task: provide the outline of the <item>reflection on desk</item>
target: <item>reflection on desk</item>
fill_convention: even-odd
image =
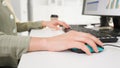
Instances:
[[[18,68],[120,68],[120,50],[119,48],[111,47],[106,46],[103,52],[99,53],[95,53],[90,56],[86,55],[87,54],[82,54],[74,53],[70,51],[58,52],[52,52],[44,51],[36,52],[32,52],[25,54],[22,55]],[[37,36],[42,37],[53,36],[58,35],[64,33],[60,30],[61,31],[55,31],[47,30],[49,28],[46,28],[42,30],[32,30],[31,36]],[[110,43],[112,44],[119,45],[119,41],[118,43]],[[56,34],[51,34],[54,33],[55,33],[56,32]],[[53,33],[48,33],[51,32]]]

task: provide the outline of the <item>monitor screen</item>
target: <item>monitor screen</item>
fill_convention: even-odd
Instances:
[[[84,0],[83,13],[83,14],[88,15],[94,15],[107,16],[120,16],[120,0]]]

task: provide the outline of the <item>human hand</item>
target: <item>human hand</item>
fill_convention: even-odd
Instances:
[[[85,44],[89,44],[94,50],[95,52],[99,52],[98,51],[96,43],[97,44],[101,46],[104,44],[97,38],[90,34],[81,32],[74,31],[70,31],[66,33],[61,35],[48,38],[46,38],[46,43],[42,46],[43,48],[43,50],[54,51],[61,51],[73,48],[77,48],[83,50],[86,54],[90,55],[91,54],[89,50],[85,45]]]
[[[58,30],[61,29],[59,27],[60,25],[66,28],[70,28],[70,26],[64,22],[57,20],[54,20],[50,21],[44,21],[43,20],[42,25],[45,26]]]

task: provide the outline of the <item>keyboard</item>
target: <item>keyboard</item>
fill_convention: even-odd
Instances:
[[[107,31],[98,30],[94,30],[89,28],[81,27],[78,25],[69,25],[72,27],[69,29],[64,29],[65,33],[66,32],[72,29],[72,30],[76,30],[76,31],[89,33],[95,36],[100,39],[103,43],[111,43],[119,41],[118,40],[117,36],[109,34]]]
[[[98,30],[100,31],[104,33],[105,33],[109,34],[113,36],[117,36],[120,37],[120,30],[118,29],[100,29],[102,30]]]

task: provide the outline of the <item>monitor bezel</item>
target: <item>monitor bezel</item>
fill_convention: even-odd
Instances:
[[[101,16],[114,17],[119,17],[120,15],[104,15],[100,14],[102,15],[98,14],[85,14],[84,12],[85,10],[86,0],[83,0],[82,13],[82,15],[86,15],[95,16]]]

